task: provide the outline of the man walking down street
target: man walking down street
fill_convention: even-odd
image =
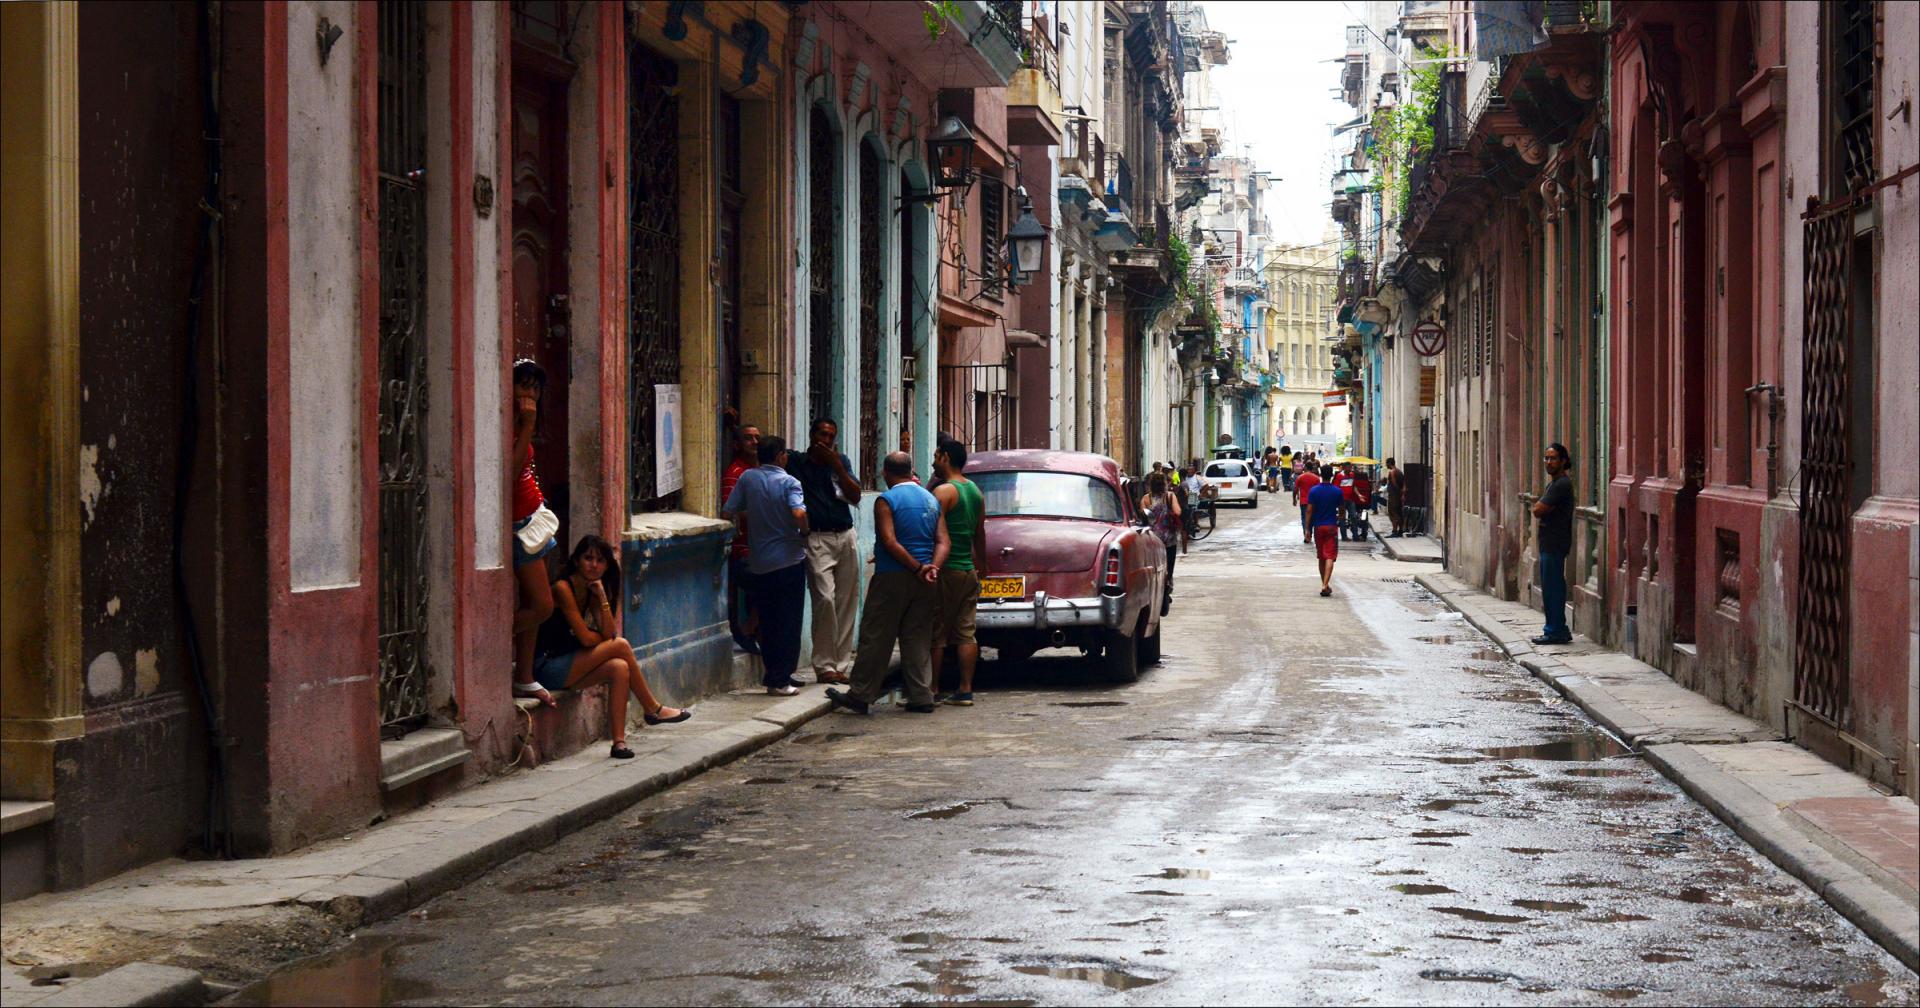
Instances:
[[[816,682],[846,684],[853,660],[855,608],[860,568],[852,508],[858,505],[862,492],[849,460],[837,447],[837,423],[822,417],[812,423],[809,446],[803,456],[790,459],[789,468],[803,489],[810,527],[806,540],[808,584],[812,607],[812,661]]]
[[[1404,474],[1398,469],[1394,458],[1390,457],[1386,459],[1385,491],[1387,512],[1391,525],[1391,531],[1387,537],[1404,537],[1403,512]]]
[[[973,680],[979,657],[975,620],[980,589],[976,557],[983,557],[986,543],[984,533],[985,499],[978,486],[963,475],[967,454],[964,444],[950,440],[937,447],[933,469],[939,483],[934,491],[941,510],[950,547],[937,581],[938,599],[932,648],[932,672],[935,689],[940,683],[944,651],[953,646],[959,666],[957,689],[939,699],[952,706],[973,706]]]
[[[909,713],[932,713],[935,709],[929,649],[933,635],[940,569],[949,552],[949,539],[939,500],[912,479],[912,458],[904,452],[893,452],[883,461],[883,474],[888,486],[874,505],[877,556],[861,617],[860,641],[849,691],[825,690],[831,704],[864,715],[881,695],[896,641],[901,654]]]
[[[1334,470],[1330,464],[1322,469],[1307,495],[1308,507],[1311,512],[1312,530],[1322,584],[1320,592],[1321,597],[1332,596],[1331,579],[1339,548],[1339,525],[1345,498],[1340,487],[1334,483]]]
[[[750,549],[747,534],[736,532],[729,552],[728,565],[728,613],[730,632],[737,647],[750,654],[759,654],[759,648],[755,638],[757,631],[757,617],[747,597]],[[734,454],[723,474],[721,496],[723,501],[729,499],[741,476],[759,465],[758,454],[760,431],[755,425],[747,424],[736,428],[733,441]]]
[[[1557,442],[1548,445],[1542,457],[1550,482],[1531,510],[1540,521],[1537,542],[1545,624],[1541,635],[1532,639],[1532,643],[1538,645],[1571,643],[1571,632],[1566,620],[1566,596],[1565,563],[1571,548],[1574,500],[1570,476],[1571,459],[1567,447]]]
[[[747,584],[751,609],[759,615],[763,682],[770,694],[788,696],[799,692],[793,675],[799,658],[801,618],[805,599],[806,557],[803,538],[809,524],[800,483],[787,471],[788,453],[783,438],[769,435],[761,438],[756,451],[760,466],[742,473],[722,507],[735,523],[737,533],[746,537],[749,544]]]
[[[1310,544],[1314,542],[1314,531],[1309,500],[1310,491],[1320,483],[1320,477],[1312,468],[1306,468],[1295,478],[1294,495],[1300,511],[1303,534],[1303,542]]]
[[[1294,460],[1296,456],[1290,446],[1283,444],[1280,449],[1279,457],[1281,482],[1283,491],[1291,493],[1293,489],[1293,482],[1295,478],[1295,469]]]

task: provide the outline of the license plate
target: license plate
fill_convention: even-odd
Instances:
[[[986,599],[1009,598],[1024,598],[1024,576],[984,577],[981,582],[980,597]]]

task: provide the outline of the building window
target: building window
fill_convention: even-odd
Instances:
[[[679,384],[680,204],[678,197],[678,72],[674,62],[636,44],[629,49],[629,263],[629,358],[628,425],[629,503],[633,511],[672,510],[678,506],[680,491],[659,492],[653,438],[655,419],[655,384]]]
[[[997,279],[1003,277],[1006,269],[1004,258],[1005,204],[1006,192],[1004,185],[997,176],[989,174],[982,180],[980,210],[981,232],[981,272],[983,277]]]

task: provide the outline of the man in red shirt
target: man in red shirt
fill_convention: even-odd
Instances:
[[[742,532],[734,537],[729,556],[729,576],[728,609],[730,630],[736,645],[749,654],[759,654],[757,641],[758,620],[748,601],[746,582],[751,575],[748,568],[749,548],[747,535]],[[758,466],[759,429],[752,425],[742,425],[735,430],[733,456],[724,472],[721,493],[722,501],[729,499],[737,482],[745,472]]]
[[[1342,492],[1343,498],[1339,528],[1339,535],[1342,540],[1350,539],[1355,518],[1356,496],[1354,467],[1352,463],[1342,463],[1336,472],[1335,483]]]
[[[1310,468],[1306,468],[1294,480],[1294,495],[1301,514],[1301,523],[1303,531],[1303,543],[1312,544],[1314,540],[1308,497],[1309,491],[1320,482],[1320,477]]]
[[[1353,489],[1354,493],[1354,520],[1352,529],[1354,540],[1359,541],[1366,541],[1370,528],[1369,515],[1372,505],[1371,499],[1372,483],[1366,468],[1357,468],[1354,473]]]

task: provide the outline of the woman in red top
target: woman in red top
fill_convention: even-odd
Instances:
[[[554,612],[554,602],[544,556],[558,547],[552,533],[557,527],[557,519],[547,507],[534,470],[533,438],[546,377],[539,363],[525,357],[514,363],[514,407],[512,460],[519,466],[512,488],[512,545],[519,600],[513,623],[515,655],[513,695],[532,696],[549,706],[557,704],[548,690],[535,680],[534,651],[538,628]]]

